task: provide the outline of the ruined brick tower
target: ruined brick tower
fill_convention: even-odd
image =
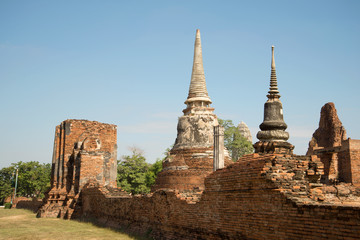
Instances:
[[[283,119],[283,110],[277,85],[276,71],[275,67],[274,50],[274,46],[272,46],[271,76],[270,81],[270,89],[267,96],[268,100],[264,105],[264,120],[260,127],[261,131],[257,133],[258,142],[254,144],[255,152],[258,153],[277,153],[292,154],[294,146],[287,142],[289,137],[289,133],[285,131],[287,126]]]
[[[177,137],[174,145],[165,161],[163,163],[163,170],[158,176],[155,185],[152,190],[165,189],[190,190],[204,190],[204,178],[213,171],[213,152],[214,136],[213,130],[214,126],[219,126],[217,116],[213,113],[214,109],[210,105],[212,102],[207,91],[202,56],[202,51],[200,35],[200,31],[196,30],[193,65],[191,79],[188,96],[185,102],[186,107],[183,111],[184,115],[179,118],[177,129]],[[229,161],[226,157],[225,164]]]
[[[43,217],[55,217],[59,216],[67,218],[70,218],[73,212],[82,188],[87,184],[92,183],[101,186],[116,187],[117,162],[116,127],[115,125],[100,123],[95,121],[79,120],[66,120],[56,127],[55,134],[53,156],[52,164],[51,185],[48,193],[46,194],[45,203],[39,211],[39,215]]]
[[[308,156],[318,156],[324,165],[324,174],[322,177],[322,182],[327,184],[340,182],[351,183],[360,187],[360,140],[347,138],[346,131],[339,118],[334,103],[331,102],[324,105],[321,110],[319,125],[318,129],[314,133],[310,142],[309,143],[309,147],[307,153]]]

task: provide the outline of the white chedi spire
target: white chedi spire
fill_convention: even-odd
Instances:
[[[212,147],[214,143],[213,132],[214,126],[219,126],[218,121],[216,116],[213,112],[214,108],[209,106],[212,102],[208,95],[205,78],[202,57],[202,52],[200,35],[200,31],[196,30],[193,65],[190,85],[187,99],[184,103],[188,106],[183,111],[184,115],[179,118],[177,129],[178,134],[173,149],[196,148],[205,148]]]
[[[204,71],[202,55],[202,51],[200,34],[200,30],[198,28],[196,31],[196,35],[194,49],[194,55],[192,72],[191,79],[188,96],[184,104],[187,104],[187,108],[198,107],[208,107],[212,102],[209,96],[207,91]]]

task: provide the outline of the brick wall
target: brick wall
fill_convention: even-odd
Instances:
[[[350,148],[349,142],[350,144],[350,139],[341,142],[341,148],[339,153],[337,153],[338,164],[339,180],[339,181],[344,182],[351,183],[353,178],[352,173],[351,165]]]
[[[351,165],[352,183],[359,186],[360,186],[360,140],[357,140],[349,139],[349,153],[351,161]]]
[[[320,160],[315,157],[252,154],[242,158],[237,162],[225,168],[212,173],[205,179],[205,190],[197,201],[186,201],[178,191],[166,191],[160,190],[152,194],[141,196],[120,195],[110,189],[89,187],[83,189],[81,214],[82,218],[95,219],[114,227],[126,227],[130,230],[150,233],[157,239],[327,239],[349,239],[360,238],[360,193],[358,189],[345,185],[334,186],[335,190],[320,183],[320,177],[323,172],[323,166]]]
[[[34,212],[37,212],[40,207],[41,206],[43,202],[42,199],[30,198],[21,197],[16,199],[16,205],[15,207],[19,209],[26,209],[30,210]]]

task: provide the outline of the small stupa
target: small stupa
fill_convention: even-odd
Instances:
[[[286,141],[289,139],[289,133],[285,131],[288,125],[284,122],[283,115],[283,109],[277,84],[277,79],[276,74],[274,54],[274,46],[272,46],[271,76],[270,81],[270,89],[267,96],[268,100],[264,105],[264,119],[260,126],[261,131],[257,133],[258,142],[254,144],[255,152],[258,153],[269,153],[292,154],[293,152],[294,146]]]
[[[252,142],[252,136],[250,130],[245,122],[241,121],[238,125],[237,127],[240,134],[242,136],[248,140],[248,141]]]

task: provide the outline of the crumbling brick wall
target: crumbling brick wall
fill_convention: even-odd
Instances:
[[[343,139],[344,134],[335,134],[334,140],[341,136],[340,144],[318,145],[325,139],[321,137],[314,141],[309,156],[301,156],[278,154],[253,154],[242,157],[235,163],[226,163],[226,168],[213,172],[212,147],[202,148],[172,149],[170,155],[164,163],[164,171],[160,173],[153,194],[131,196],[116,186],[116,126],[81,120],[67,120],[57,127],[54,148],[52,187],[46,196],[45,204],[40,210],[38,215],[68,218],[78,218],[98,221],[108,226],[126,228],[130,230],[150,235],[157,239],[339,239],[352,239],[360,237],[360,189],[347,182],[348,176],[354,184],[358,182],[360,146],[360,140]],[[320,182],[323,175],[331,176],[332,167],[340,180],[342,176],[345,182],[327,185]],[[326,153],[332,158],[326,159]]]
[[[358,238],[360,234],[360,218],[359,189],[348,186],[342,186],[343,194],[328,189],[319,181],[323,166],[320,160],[315,157],[307,157],[253,154],[241,158],[238,162],[218,171],[214,172],[205,178],[205,190],[197,202],[188,202],[176,191],[159,191],[145,196],[115,195],[110,190],[99,188],[84,188],[82,199],[82,217],[95,219],[114,227],[125,226],[132,230],[145,233],[149,233],[157,239],[325,239]]]
[[[16,198],[16,203],[15,207],[19,209],[27,209],[33,211],[33,212],[37,212],[40,207],[41,206],[43,202],[42,199],[33,198],[19,197],[21,198]],[[14,204],[13,205],[14,207]]]

